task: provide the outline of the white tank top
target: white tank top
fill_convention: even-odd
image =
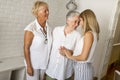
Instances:
[[[97,34],[94,32],[92,32],[93,36],[94,36],[94,40],[89,54],[88,59],[85,61],[78,61],[84,63],[85,62],[89,62],[90,63],[94,61],[94,53],[95,55],[94,51],[97,43]],[[82,38],[81,37],[79,41],[78,41],[74,51],[74,54],[72,55],[76,56],[81,54],[84,43],[84,35]]]

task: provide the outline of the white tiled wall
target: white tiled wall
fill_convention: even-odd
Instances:
[[[27,24],[28,25],[31,21],[33,21],[35,17],[33,16],[31,12],[31,7],[32,9],[33,3],[37,0],[0,0],[0,58],[15,56],[19,56],[23,55],[23,34],[24,34],[23,30]],[[65,5],[66,7],[67,0],[42,0],[45,1],[49,4],[49,10],[50,8],[49,12],[50,10],[49,20],[48,20],[50,25],[54,28],[56,26],[60,25],[64,25],[65,21],[65,16],[67,11]]]
[[[24,27],[34,18],[31,13],[31,7],[34,0],[0,0],[0,58],[7,57],[16,56],[23,55],[23,33],[24,35],[23,31]]]

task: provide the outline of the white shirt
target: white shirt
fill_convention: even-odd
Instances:
[[[51,53],[50,60],[48,67],[46,71],[47,75],[58,80],[64,80],[72,76],[73,71],[73,67],[72,60],[70,60],[60,54],[59,51],[60,46],[64,46],[69,49],[72,50],[74,50],[75,46],[75,45],[77,41],[80,36],[80,34],[76,31],[75,30],[65,36],[64,34],[64,30],[65,26],[58,26],[60,27],[56,27],[53,32],[53,42],[52,49]]]
[[[35,20],[35,21],[29,24],[24,30],[27,31],[31,31],[34,35],[34,39],[33,37],[32,43],[30,47],[30,56],[32,65],[34,69],[46,69],[48,63],[50,50],[51,48],[52,39],[50,27],[49,28],[48,24],[46,24],[47,34],[48,43],[46,44],[44,43],[45,39],[45,34],[44,36],[42,31],[43,29],[39,24],[37,20]]]

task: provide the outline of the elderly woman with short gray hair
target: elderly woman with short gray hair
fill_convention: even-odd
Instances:
[[[61,55],[59,49],[60,51],[61,46],[64,46],[70,50],[74,50],[75,46],[75,45],[77,41],[80,36],[80,34],[75,30],[79,24],[79,12],[75,11],[71,11],[67,13],[66,18],[66,25],[62,26],[60,26],[56,27],[53,31],[53,41],[51,54],[49,64],[47,69],[46,72],[47,75],[46,80],[70,80],[71,77],[73,73],[72,60],[70,60],[65,57]]]

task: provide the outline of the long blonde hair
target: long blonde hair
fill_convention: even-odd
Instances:
[[[84,34],[89,31],[92,31],[97,33],[97,39],[99,39],[99,35],[100,31],[98,22],[96,18],[96,16],[92,10],[88,9],[84,10],[83,12],[81,12],[80,16],[83,20],[83,24],[84,28],[83,26],[84,32]]]

